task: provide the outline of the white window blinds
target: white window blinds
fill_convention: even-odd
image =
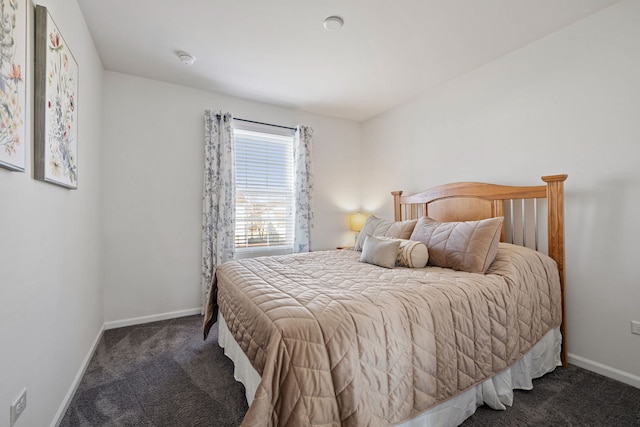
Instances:
[[[235,243],[237,252],[292,248],[293,244],[293,200],[294,196],[293,173],[293,135],[289,136],[236,128],[234,129],[235,147],[236,203],[236,220]]]

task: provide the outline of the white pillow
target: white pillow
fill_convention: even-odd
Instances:
[[[365,223],[356,240],[354,250],[358,251],[362,250],[365,239],[367,235],[376,236],[380,236],[404,239],[409,239],[418,220],[397,221],[393,221],[381,219],[373,215],[371,215]]]
[[[396,262],[396,266],[412,268],[424,268],[427,264],[429,257],[429,253],[426,245],[422,242],[403,239],[395,239],[387,237],[376,236],[378,239],[387,241],[396,240],[400,242],[399,248],[397,253]]]
[[[436,266],[474,273],[485,273],[496,256],[502,228],[503,216],[476,221],[456,222],[440,222],[427,217],[421,217],[411,236],[411,240],[419,241],[425,243],[430,255],[429,264]]]
[[[361,254],[360,261],[376,265],[387,268],[393,268],[395,265],[400,241],[396,240],[382,240],[372,236],[366,236]]]

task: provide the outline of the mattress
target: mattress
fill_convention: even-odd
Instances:
[[[252,259],[226,263],[218,268],[213,292],[229,331],[260,378],[243,425],[350,426],[384,426],[405,423],[480,385],[487,389],[489,379],[505,380],[502,375],[526,357],[561,321],[560,293],[558,271],[554,261],[544,255],[526,248],[501,243],[496,259],[485,275],[432,267],[423,269],[386,269],[358,262],[359,254],[351,251],[331,251]],[[506,402],[488,397],[498,408]]]

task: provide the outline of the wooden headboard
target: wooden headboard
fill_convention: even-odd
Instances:
[[[454,183],[438,186],[417,194],[403,196],[401,191],[393,191],[395,220],[415,219],[425,215],[440,221],[470,221],[500,216],[504,218],[501,240],[545,252],[557,263],[560,277],[562,304],[562,320],[561,331],[563,336],[562,363],[566,368],[567,364],[565,297],[564,203],[564,185],[567,175],[542,176],[545,185],[533,186],[509,186],[472,182]],[[546,216],[539,213],[546,203]],[[546,237],[546,249],[542,240]],[[546,229],[546,236],[541,231]]]

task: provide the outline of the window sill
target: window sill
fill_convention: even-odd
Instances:
[[[263,248],[240,249],[236,249],[236,251],[234,259],[237,260],[248,258],[252,258],[264,256],[285,255],[293,253],[293,247],[261,247]]]

